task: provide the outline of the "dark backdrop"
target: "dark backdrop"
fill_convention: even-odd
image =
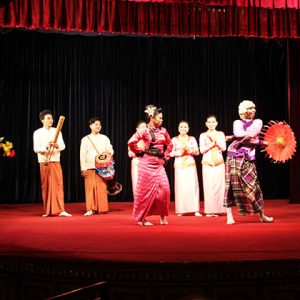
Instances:
[[[44,33],[13,30],[4,32],[0,36],[0,135],[13,142],[17,153],[15,159],[0,158],[0,178],[1,182],[0,203],[13,203],[41,202],[38,164],[36,156],[33,152],[32,137],[33,131],[42,125],[38,119],[38,112],[48,107],[53,111],[56,125],[59,115],[64,115],[66,119],[62,132],[66,145],[61,157],[64,175],[66,202],[84,201],[83,181],[80,175],[79,150],[81,137],[89,133],[88,118],[100,115],[103,127],[102,132],[110,138],[115,150],[117,178],[124,186],[123,192],[116,197],[111,197],[110,201],[131,201],[130,160],[127,155],[127,141],[134,131],[137,121],[144,117],[143,111],[146,104],[152,103],[164,108],[164,125],[172,136],[176,135],[178,122],[183,119],[188,120],[190,124],[190,134],[198,138],[200,133],[205,130],[204,121],[208,114],[216,114],[219,120],[219,129],[228,134],[232,134],[232,122],[238,117],[237,106],[242,99],[251,99],[257,104],[257,116],[266,123],[270,119],[287,120],[286,41],[233,38],[171,38],[151,37],[66,35],[59,33]],[[258,170],[265,198],[287,198],[289,194],[289,164],[275,165],[258,153]],[[166,167],[173,190],[173,161]],[[197,159],[200,184],[201,178],[200,156]]]

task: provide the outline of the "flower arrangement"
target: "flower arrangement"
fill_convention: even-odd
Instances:
[[[15,156],[15,149],[14,151],[12,142],[6,141],[4,141],[4,137],[0,137],[0,150],[4,151],[3,152],[3,156],[5,156],[11,158]]]

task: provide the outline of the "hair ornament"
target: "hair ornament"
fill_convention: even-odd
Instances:
[[[144,112],[148,114],[149,117],[153,117],[155,113],[155,112],[157,109],[157,107],[155,106],[150,106],[152,107],[147,107],[147,108]]]

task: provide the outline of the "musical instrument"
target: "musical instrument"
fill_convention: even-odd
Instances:
[[[56,145],[59,134],[61,131],[65,118],[64,116],[60,116],[59,119],[56,129],[55,135],[54,136],[51,142],[50,141],[50,146],[48,150],[45,155],[46,159],[45,160],[45,165],[47,165],[51,158],[54,149],[54,145],[55,143]]]
[[[98,175],[107,180],[112,180],[115,174],[114,163],[113,157],[109,154],[98,154],[95,158],[95,165]]]

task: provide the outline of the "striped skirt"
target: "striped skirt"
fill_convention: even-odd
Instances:
[[[167,216],[169,208],[170,200],[170,187],[167,175],[164,166],[164,160],[158,157],[146,154],[141,158],[140,158],[138,170],[138,179],[137,184],[134,195],[133,219],[139,222],[143,222],[147,216],[154,215]]]
[[[264,205],[263,196],[259,183],[257,176],[256,166],[254,162],[248,160],[244,157],[227,157],[225,168],[225,186],[224,207],[230,207],[235,204],[237,205],[239,213],[242,215],[256,213],[262,210]]]

